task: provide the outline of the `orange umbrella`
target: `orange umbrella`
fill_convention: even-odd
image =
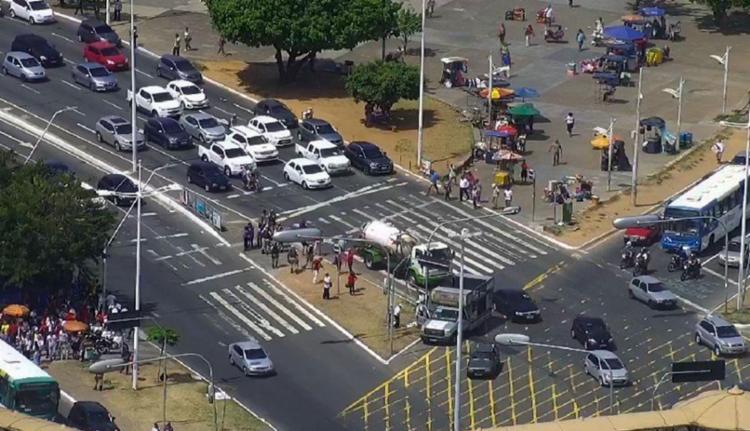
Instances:
[[[494,100],[506,98],[514,96],[515,93],[513,89],[505,88],[492,88],[492,99]],[[485,88],[480,91],[480,96],[486,99],[489,93],[489,88]]]
[[[641,23],[645,21],[645,17],[638,15],[624,15],[626,16],[622,16],[621,20],[626,23]]]
[[[23,305],[16,304],[12,304],[5,307],[2,312],[5,315],[12,317],[23,317],[29,313],[29,308]]]
[[[75,320],[70,320],[63,323],[63,329],[68,332],[82,332],[88,330],[88,325],[83,322]]]

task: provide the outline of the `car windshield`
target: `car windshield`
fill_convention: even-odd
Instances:
[[[246,156],[246,155],[245,151],[239,148],[230,148],[225,151],[227,157],[230,158],[236,158]]]
[[[119,125],[115,126],[115,128],[116,134],[120,135],[124,135],[131,134],[132,132],[132,128],[130,124],[121,124],[123,125]]]
[[[182,130],[178,123],[169,121],[162,124],[163,127],[166,133],[180,133]]]
[[[109,76],[110,74],[107,70],[107,69],[102,67],[98,67],[96,68],[91,68],[90,71],[91,76],[96,77],[100,77]]]
[[[199,123],[200,127],[205,128],[205,129],[218,127],[219,125],[218,121],[214,118],[205,118],[207,119],[203,119],[199,120]]]
[[[34,58],[24,58],[20,60],[21,64],[26,67],[34,67],[39,66],[39,62]]]
[[[648,291],[651,292],[660,292],[665,291],[667,290],[665,286],[660,282],[655,282],[657,283],[648,284]]]
[[[59,399],[59,390],[56,384],[50,384],[46,383],[44,384],[23,385],[20,390],[16,393],[15,400],[16,409],[24,413],[32,415],[40,415],[53,413],[57,410]]]
[[[188,95],[200,94],[202,92],[200,88],[194,85],[188,85],[190,86],[185,86],[181,87],[181,90],[183,94]]]
[[[265,359],[267,356],[263,350],[259,348],[257,349],[248,349],[244,350],[245,358],[251,360]]]
[[[265,123],[265,127],[268,132],[275,132],[282,131],[286,128],[279,122],[268,122],[270,123]]]
[[[289,112],[288,108],[282,105],[274,105],[269,107],[270,112],[276,113],[278,114],[285,113]]]
[[[321,156],[322,157],[330,157],[337,156],[341,155],[341,152],[336,148],[325,148],[320,150]]]
[[[440,260],[442,261],[447,260],[451,260],[452,256],[449,248],[445,247],[445,248],[430,249],[430,257],[436,260]]]
[[[117,192],[128,193],[132,193],[137,192],[137,188],[136,187],[129,179],[125,178],[120,183],[116,185],[115,189]]]
[[[318,134],[335,134],[336,132],[331,125],[327,124],[323,124],[316,127],[316,129]]]
[[[103,25],[96,26],[95,29],[94,29],[97,34],[109,33],[113,33],[113,31],[111,27],[107,25],[103,24]]]
[[[739,253],[740,251],[740,244],[739,242],[731,241],[728,246],[728,251],[733,252],[735,252]]]
[[[32,10],[41,10],[50,9],[50,7],[45,3],[47,2],[40,1],[36,1],[34,2],[30,2],[29,4]]]
[[[116,48],[112,47],[102,48],[101,52],[103,56],[115,56],[119,55],[119,52]]]
[[[491,360],[491,358],[490,354],[482,352],[473,354],[470,360],[473,364],[474,365],[486,365],[490,364]]]
[[[105,410],[101,409],[90,409],[87,414],[88,422],[92,425],[100,427],[103,427],[104,425],[111,424],[111,420],[109,414]]]
[[[718,326],[717,329],[717,336],[720,338],[730,338],[739,337],[740,335],[734,326]]]
[[[307,174],[314,174],[322,172],[322,168],[318,165],[310,164],[312,165],[308,165],[302,166],[303,171]]]
[[[586,321],[585,325],[587,329],[601,329],[605,328],[605,325],[600,321]]]
[[[182,59],[180,60],[176,60],[175,62],[175,66],[178,70],[186,72],[189,72],[195,70],[195,69],[189,61]]]
[[[365,157],[370,158],[378,158],[382,157],[382,153],[381,152],[378,148],[372,147],[365,147],[364,150]]]
[[[158,93],[154,93],[153,96],[153,100],[156,102],[162,102],[171,101],[172,99],[171,95],[169,93],[165,92],[160,92]]]
[[[451,321],[456,321],[458,318],[458,310],[442,308],[438,308],[434,314],[434,318],[438,320]]]
[[[606,364],[603,369],[608,369],[617,370],[622,369],[625,367],[624,366],[620,360],[616,358],[608,358],[610,359],[605,359],[602,361],[606,363]]]
[[[263,136],[262,135],[258,135],[250,138],[246,141],[249,146],[264,145],[268,144],[268,140]]]

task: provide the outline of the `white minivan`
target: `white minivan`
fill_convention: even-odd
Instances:
[[[10,0],[10,6],[9,15],[13,18],[19,18],[27,21],[31,24],[51,23],[56,21],[54,13],[48,4],[42,0]]]

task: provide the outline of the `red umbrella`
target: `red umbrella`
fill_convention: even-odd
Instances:
[[[516,127],[515,127],[511,125],[503,125],[496,130],[499,132],[508,134],[509,136],[513,136],[517,135],[518,131],[517,131]]]

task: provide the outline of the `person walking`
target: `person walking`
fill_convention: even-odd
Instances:
[[[356,274],[352,271],[350,271],[348,276],[347,279],[347,283],[346,283],[349,290],[349,294],[353,296],[354,295],[356,290],[355,287],[356,282],[357,278]]]
[[[471,197],[472,203],[474,208],[479,208],[480,194],[480,190],[478,182],[471,190]]]
[[[461,203],[464,199],[464,197],[468,200],[470,199],[469,190],[470,184],[469,180],[466,175],[462,175],[462,176],[459,183],[459,195],[460,193],[459,199]]]
[[[715,154],[717,164],[721,164],[724,151],[725,151],[725,145],[721,139],[718,139],[712,147],[712,150]]]
[[[505,202],[504,208],[507,208],[511,206],[512,202],[513,194],[512,190],[510,186],[507,186],[504,190],[504,204]]]
[[[158,423],[154,423],[151,431],[162,431],[159,428]]]
[[[249,221],[244,228],[243,238],[244,246],[244,251],[248,251],[249,249],[253,248],[254,244],[254,228],[253,223]]]
[[[138,48],[138,31],[137,26],[133,26],[132,38],[134,45],[134,47]]]
[[[392,313],[393,319],[393,327],[396,328],[400,328],[400,321],[401,305],[397,303],[394,308]]]
[[[440,181],[440,176],[436,171],[431,169],[429,178],[430,184],[427,191],[427,195],[429,196],[431,190],[435,189],[435,195],[439,194],[438,182]]]
[[[95,384],[93,390],[98,391],[103,391],[103,374],[101,373],[95,373],[94,377],[95,381]]]
[[[452,183],[450,179],[448,179],[443,182],[444,196],[444,200],[448,202],[451,198],[452,188]]]
[[[185,27],[184,36],[183,34],[185,46],[185,51],[190,51],[193,49],[191,45],[192,37],[189,31],[189,27]]]
[[[435,7],[435,0],[427,0],[426,9],[426,17],[430,17],[430,19],[433,15]]]
[[[115,0],[114,5],[114,19],[115,21],[119,21],[121,20],[122,2],[121,0]]]
[[[173,426],[172,428],[171,422],[167,422],[167,424],[165,426],[163,431],[174,431]]]
[[[321,269],[322,265],[322,259],[318,257],[314,259],[313,259],[312,263],[313,279],[313,284],[317,284],[318,280],[319,273]]]
[[[571,7],[572,9],[573,5],[573,0],[568,0],[568,4],[570,8]]]
[[[454,164],[451,163],[449,166],[448,175],[448,180],[454,184],[457,185],[457,173]]]
[[[505,43],[506,29],[504,24],[505,23],[501,21],[499,26],[497,35],[499,39],[501,50],[503,46],[504,47]]]
[[[305,262],[302,270],[306,270],[309,263],[311,265],[311,269],[314,262],[314,246],[311,244],[306,246],[304,250],[305,252]]]
[[[274,268],[274,269],[279,267],[279,263],[280,247],[278,243],[274,241],[271,247],[270,253],[271,259],[272,268]]]
[[[348,265],[348,270],[350,273],[353,272],[354,252],[354,250],[350,248],[347,253],[346,259],[347,267]]]
[[[218,49],[217,54],[222,54],[220,55],[226,56],[225,47],[226,41],[224,37],[222,36],[220,36],[218,43]]]
[[[576,35],[576,41],[578,45],[578,50],[582,52],[584,44],[585,43],[586,37],[582,29],[578,29],[578,31]]]
[[[568,112],[568,113],[565,119],[566,129],[569,136],[570,137],[572,137],[574,125],[575,125],[575,120],[574,116],[572,112]]]
[[[74,15],[78,15],[79,13],[82,15],[84,14],[83,7],[83,0],[78,0],[76,3],[76,8],[74,11]]]
[[[289,250],[287,254],[287,259],[290,266],[290,273],[296,274],[299,264],[299,258],[298,253],[296,248],[292,245]]]
[[[525,42],[526,47],[530,47],[531,45],[531,41],[532,39],[535,35],[533,27],[530,23],[526,28],[524,32]]]
[[[527,183],[528,179],[528,170],[529,168],[527,162],[524,160],[521,165],[521,173],[520,171],[521,180],[523,183]]]
[[[181,55],[180,54],[180,50],[181,42],[179,33],[175,33],[174,44],[173,43],[172,55],[177,56]]]
[[[562,153],[562,147],[558,139],[556,139],[550,147],[548,151],[553,153],[553,166],[556,166],[560,164],[560,160]]]
[[[330,299],[330,290],[332,286],[332,281],[331,277],[329,273],[325,273],[323,281],[323,299],[325,300]]]
[[[333,257],[333,262],[332,262],[337,271],[337,274],[340,274],[341,270],[342,260],[342,258],[340,250],[334,252]]]

